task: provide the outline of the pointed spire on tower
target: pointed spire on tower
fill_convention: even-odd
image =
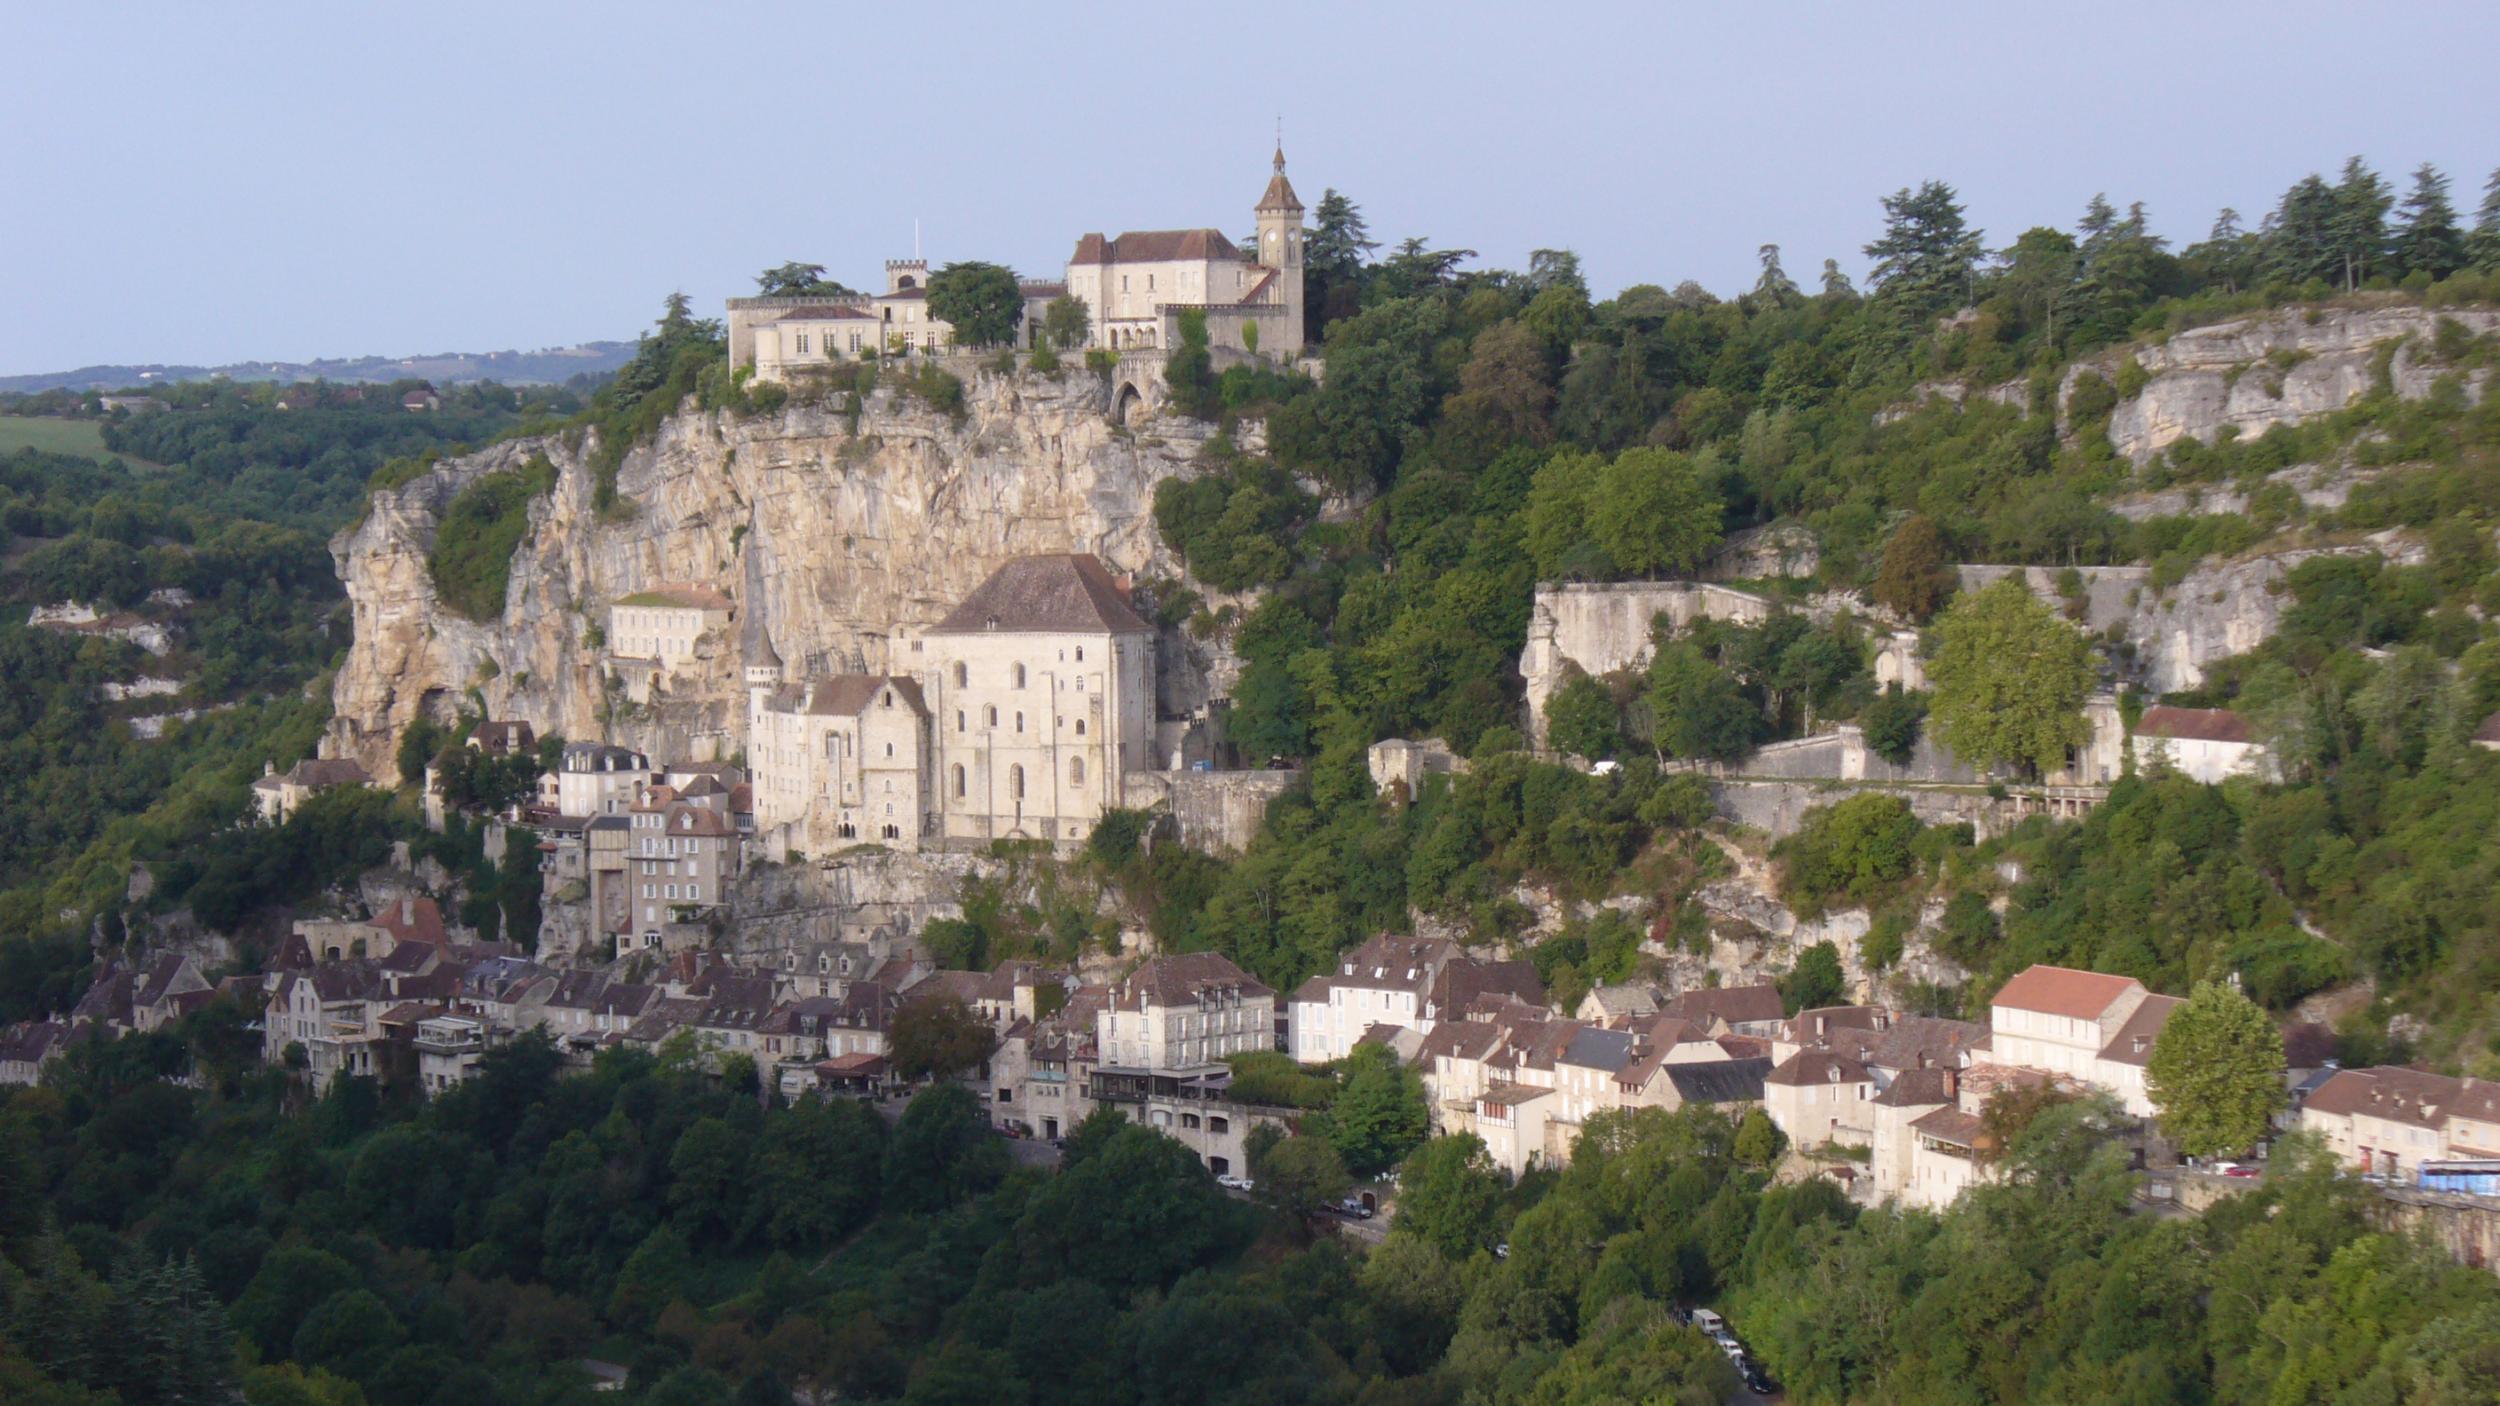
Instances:
[[[1286,175],[1286,164],[1281,145],[1281,117],[1278,121],[1278,138],[1273,160],[1273,174],[1256,208],[1259,213],[1270,211],[1300,213],[1303,208]]]

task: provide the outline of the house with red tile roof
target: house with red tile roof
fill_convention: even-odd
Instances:
[[[2271,756],[2243,716],[2229,709],[2208,709],[2158,705],[2144,710],[2129,740],[2130,753],[2139,772],[2164,767],[2196,781],[2213,785],[2235,776],[2271,777]]]

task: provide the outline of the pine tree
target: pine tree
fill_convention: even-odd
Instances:
[[[1848,277],[1840,268],[1835,259],[1826,259],[1821,278],[1821,294],[1825,299],[1854,299],[1856,291]],[[2496,174],[2495,180],[2500,180],[2500,174]]]
[[[2500,269],[2500,169],[2495,169],[2487,180],[2483,198],[2478,208],[2476,226],[2467,246],[2470,259],[2475,267],[2483,269]]]
[[[1968,228],[1954,189],[1944,182],[1930,180],[1914,191],[1905,188],[1881,200],[1887,216],[1884,235],[1863,250],[1877,262],[1870,276],[1880,295],[1914,315],[1932,315],[1967,301],[1982,248],[1982,232]]]
[[[1369,254],[1380,246],[1369,237],[1367,224],[1357,203],[1331,187],[1326,190],[1313,213],[1313,227],[1305,245],[1305,296],[1309,333],[1315,342],[1327,321],[1349,315],[1359,307]]]
[[[2197,272],[2202,281],[2221,284],[2225,292],[2235,293],[2256,274],[2256,237],[2243,229],[2239,212],[2226,206],[2219,213],[2205,241],[2184,250],[2184,258]]]
[[[2395,242],[2398,273],[2426,272],[2435,279],[2444,278],[2465,264],[2465,244],[2449,194],[2450,179],[2427,161],[2414,171],[2412,190],[2403,202],[2400,226]]]
[[[2343,285],[2347,291],[2355,289],[2383,263],[2387,248],[2386,216],[2394,201],[2386,182],[2357,155],[2347,159],[2333,193],[2333,212],[2329,225],[2332,248],[2340,264]]]
[[[2262,268],[2267,279],[2297,284],[2335,278],[2341,270],[2335,227],[2339,208],[2335,190],[2313,172],[2288,190],[2262,233]]]
[[[1797,285],[1785,273],[1781,263],[1780,249],[1777,244],[1767,243],[1759,246],[1758,253],[1762,272],[1752,292],[1756,299],[1770,306],[1783,306],[1797,299],[1799,295]]]

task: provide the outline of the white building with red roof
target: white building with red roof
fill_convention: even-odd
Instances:
[[[2243,716],[2231,710],[2156,705],[2143,712],[2129,741],[2131,755],[2139,772],[2163,766],[2200,783],[2215,784],[2235,776],[2270,777],[2270,756]]]

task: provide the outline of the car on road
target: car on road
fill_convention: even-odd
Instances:
[[[1226,1190],[1244,1193],[1250,1193],[1254,1188],[1254,1181],[1249,1178],[1220,1173],[1215,1179],[1218,1185]]]
[[[1364,1203],[1358,1197],[1347,1196],[1329,1208],[1335,1213],[1352,1219],[1363,1220],[1372,1219],[1376,1213],[1373,1207]]]

